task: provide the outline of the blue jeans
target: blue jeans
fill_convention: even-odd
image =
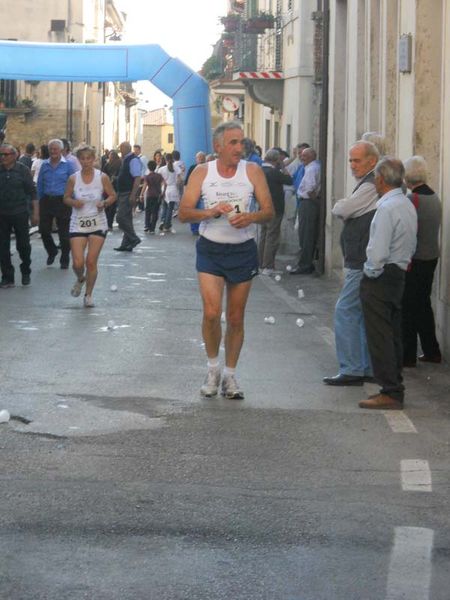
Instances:
[[[340,374],[360,376],[372,376],[372,368],[368,350],[364,320],[360,298],[360,284],[364,271],[355,269],[345,269],[345,281],[335,308],[335,342]]]

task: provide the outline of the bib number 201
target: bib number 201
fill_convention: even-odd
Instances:
[[[80,232],[87,233],[97,231],[101,229],[101,225],[98,219],[98,215],[94,215],[92,216],[80,216],[78,219],[78,224]]]

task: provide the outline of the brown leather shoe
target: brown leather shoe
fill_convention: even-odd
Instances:
[[[360,408],[370,409],[393,410],[403,410],[403,403],[385,394],[380,393],[375,395],[371,396],[367,399],[358,403]]]
[[[438,355],[426,356],[428,355],[420,355],[418,358],[419,361],[432,363],[439,364],[442,362],[442,357],[439,353]]]

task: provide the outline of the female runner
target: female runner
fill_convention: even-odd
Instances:
[[[76,155],[81,165],[81,170],[70,176],[67,183],[64,198],[65,204],[73,208],[70,223],[70,235],[73,269],[77,278],[70,294],[75,297],[79,296],[84,284],[86,284],[86,292],[84,298],[84,307],[94,307],[92,296],[93,290],[97,276],[97,266],[98,258],[106,237],[108,228],[105,209],[116,201],[116,196],[109,177],[94,167],[95,157],[95,149],[87,145],[82,145],[76,150]],[[86,247],[88,252],[85,257]]]

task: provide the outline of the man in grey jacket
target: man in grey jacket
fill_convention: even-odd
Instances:
[[[370,362],[360,297],[360,284],[363,274],[363,268],[366,257],[366,249],[369,238],[370,225],[376,209],[376,204],[379,198],[374,183],[374,170],[379,157],[378,151],[372,143],[358,140],[349,150],[349,164],[357,184],[350,196],[340,200],[333,206],[332,213],[344,221],[341,237],[341,245],[344,257],[345,281],[335,308],[335,333],[336,349],[340,372],[335,376],[323,378],[324,384],[336,386],[362,386],[365,381],[372,381],[372,370]]]

